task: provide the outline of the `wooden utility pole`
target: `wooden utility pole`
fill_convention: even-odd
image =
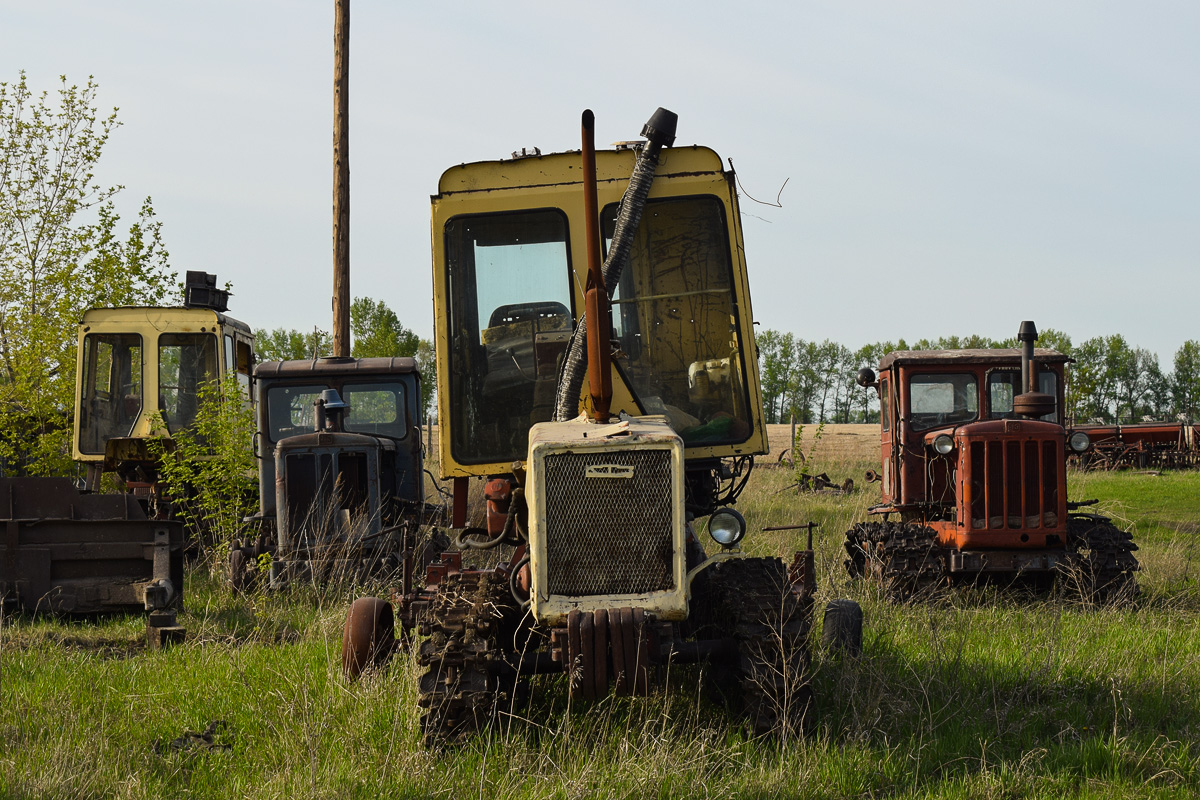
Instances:
[[[335,0],[334,73],[334,135],[333,244],[334,256],[333,307],[333,356],[347,358],[350,354],[350,322],[349,318],[350,296],[350,187],[349,164],[349,78],[350,0]]]

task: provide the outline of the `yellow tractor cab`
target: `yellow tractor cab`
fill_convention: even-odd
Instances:
[[[527,459],[530,427],[554,417],[559,366],[583,309],[588,259],[579,153],[563,153],[455,166],[444,173],[433,201],[433,238],[441,467],[443,477],[465,478],[509,473],[513,462]],[[766,451],[745,258],[733,173],[724,171],[719,155],[705,146],[663,148],[645,209],[612,300],[611,414],[663,417],[682,440],[688,463],[741,457]],[[600,229],[606,251],[611,245],[621,202],[638,154],[633,148],[595,152]]]
[[[86,466],[85,489],[96,490],[102,472],[116,472],[126,483],[154,483],[154,461],[147,447],[148,439],[163,432],[155,426],[159,416],[168,434],[175,434],[195,421],[201,384],[228,376],[235,376],[250,403],[254,337],[248,325],[225,315],[228,293],[215,288],[216,276],[201,272],[187,272],[184,307],[128,307],[91,309],[84,313],[78,333],[76,399],[73,439],[73,458]]]

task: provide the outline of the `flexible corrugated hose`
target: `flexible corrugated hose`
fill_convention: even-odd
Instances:
[[[660,108],[643,129],[643,135],[648,135],[649,140],[640,153],[619,208],[609,253],[602,267],[604,284],[610,303],[623,271],[628,262],[631,248],[657,168],[661,148],[673,144],[677,115]],[[558,375],[554,421],[565,421],[578,416],[578,403],[587,369],[587,347],[586,316],[582,316],[570,341]]]

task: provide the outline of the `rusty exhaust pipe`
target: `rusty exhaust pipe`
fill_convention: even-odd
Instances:
[[[1013,398],[1013,411],[1018,415],[1033,419],[1040,419],[1055,412],[1057,401],[1056,397],[1039,391],[1038,365],[1034,355],[1035,342],[1039,336],[1033,321],[1023,321],[1020,326],[1017,338],[1021,345],[1021,372],[1022,392]]]
[[[605,288],[601,258],[596,175],[594,115],[590,109],[584,111],[582,117],[582,163],[584,189],[585,231],[587,243],[588,275],[585,290],[585,316],[587,331],[587,354],[589,389],[593,405],[592,418],[598,422],[606,422],[609,418],[612,393],[611,381],[610,312],[609,296]]]
[[[1037,392],[1037,368],[1034,358],[1034,349],[1038,334],[1033,321],[1023,321],[1020,325],[1017,338],[1021,345],[1021,383],[1023,392]]]

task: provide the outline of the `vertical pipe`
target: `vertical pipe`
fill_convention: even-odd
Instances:
[[[452,513],[451,526],[457,528],[465,528],[467,523],[467,506],[469,487],[469,477],[455,477],[453,481],[452,502]]]
[[[1037,371],[1036,366],[1033,362],[1034,354],[1034,348],[1038,335],[1034,322],[1030,321],[1023,321],[1020,325],[1017,338],[1021,345],[1021,392],[1032,392],[1037,391]]]
[[[349,112],[349,66],[350,0],[335,0],[334,73],[334,144],[333,232],[334,268],[333,297],[333,356],[347,358],[350,354],[350,335],[349,316],[350,296],[349,273],[350,241]]]
[[[585,303],[589,389],[592,401],[594,420],[600,422],[608,421],[612,394],[609,335],[610,327],[608,294],[604,284],[600,247],[595,155],[594,116],[592,110],[584,110],[582,117],[582,171],[584,194],[585,232],[587,248],[588,274],[585,291]]]

